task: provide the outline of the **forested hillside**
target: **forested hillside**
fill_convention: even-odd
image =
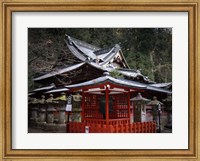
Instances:
[[[110,47],[117,43],[121,46],[124,55],[128,63],[131,68],[140,70],[143,75],[145,75],[155,82],[172,82],[172,30],[169,28],[69,28],[65,29],[61,28],[28,28],[28,72],[29,90],[31,90],[37,86],[33,84],[32,78],[50,71],[54,68],[60,66],[68,65],[69,61],[62,61],[68,59],[66,56],[67,49],[64,39],[66,34],[86,42],[97,46],[103,48]]]

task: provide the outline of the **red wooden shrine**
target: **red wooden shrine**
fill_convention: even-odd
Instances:
[[[114,83],[109,81],[95,82],[94,80],[93,84],[85,83],[69,86],[67,87],[72,91],[82,91],[82,101],[81,105],[82,111],[82,122],[69,122],[69,133],[84,133],[87,126],[88,130],[89,133],[127,133],[136,132],[140,133],[147,132],[151,133],[156,131],[156,126],[155,122],[142,122],[132,123],[131,119],[131,115],[134,115],[131,111],[130,96],[131,92],[135,92],[142,91],[137,89],[133,87],[127,87],[126,85]]]

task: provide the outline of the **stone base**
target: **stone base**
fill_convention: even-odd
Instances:
[[[56,126],[57,128],[57,125],[53,123],[49,124],[48,122],[44,127],[45,132],[46,131],[49,131],[56,132],[57,130]]]
[[[165,127],[169,129],[172,129],[172,124],[168,124],[163,127]]]
[[[37,125],[38,123],[34,121],[31,121],[29,125],[29,127],[37,128]]]
[[[57,124],[56,127],[56,132],[62,133],[66,133],[66,124]]]
[[[38,123],[36,120],[32,119],[30,119],[28,123],[29,127],[33,127],[36,128],[37,127],[37,123]]]
[[[57,122],[59,122],[57,118],[54,118],[54,123],[57,124],[59,123]]]
[[[38,122],[37,124],[37,128],[40,129],[44,129],[44,128],[46,124],[46,122]]]

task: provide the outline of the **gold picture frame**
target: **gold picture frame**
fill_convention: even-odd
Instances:
[[[143,0],[139,1],[135,0],[108,0],[110,1],[103,0],[99,1],[87,0],[77,0],[73,1],[69,0],[45,0],[41,2],[40,0],[1,0],[0,5],[1,14],[0,19],[1,23],[0,28],[1,37],[0,42],[1,46],[0,57],[0,74],[1,72],[0,81],[1,84],[0,101],[0,159],[5,161],[18,160],[16,161],[24,160],[35,161],[46,160],[50,161],[85,160],[92,160],[96,159],[101,160],[142,160],[146,161],[155,160],[200,160],[200,154],[199,150],[200,146],[200,126],[199,119],[200,115],[199,110],[199,88],[200,76],[199,72],[200,58],[199,56],[200,52],[200,0],[162,0],[158,1],[154,0]],[[12,120],[11,99],[12,94],[11,73],[12,46],[11,42],[12,30],[12,12],[26,12],[32,11],[37,12],[42,11],[46,12],[65,11],[124,11],[169,12],[188,12],[189,22],[189,91],[189,126],[188,131],[189,135],[189,148],[186,150],[175,150],[171,149],[167,150],[38,150],[19,150],[21,149],[16,150],[12,149],[11,124]]]

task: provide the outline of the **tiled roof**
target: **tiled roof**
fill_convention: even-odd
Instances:
[[[38,88],[33,90],[32,92],[44,91],[52,89],[56,86],[54,84],[49,86]]]
[[[76,88],[80,88],[89,86],[93,86],[104,83],[109,82],[117,85],[131,88],[144,89],[148,90],[155,91],[163,93],[167,93],[171,94],[171,91],[156,87],[153,87],[143,83],[139,83],[135,81],[132,81],[124,79],[117,79],[112,77],[108,75],[100,77],[96,79],[95,79],[85,82],[77,84],[69,85],[64,87],[71,89]]]
[[[64,87],[62,88],[57,88],[50,90],[44,93],[51,93],[64,92],[70,90]]]
[[[62,69],[57,69],[53,71],[38,77],[33,79],[35,81],[41,80],[44,79],[57,75],[67,72],[71,71],[83,65],[84,64],[86,63],[82,62],[83,63],[79,63]]]
[[[102,65],[106,64],[107,63],[118,53],[121,48],[118,44],[115,44],[113,47],[102,49],[93,45],[91,45],[85,42],[78,40],[67,35],[66,38],[65,43],[66,41],[67,46],[72,53],[73,54],[79,59],[83,61],[87,60],[88,58],[93,61],[94,61],[97,59],[101,60],[100,61],[99,64]],[[125,60],[125,62],[128,68],[128,65]],[[123,55],[122,57],[124,58]]]
[[[172,87],[172,82],[167,82],[169,83],[160,83],[152,84],[151,86],[155,87],[164,88],[168,88]]]
[[[124,79],[117,79],[110,76],[104,76],[97,78],[89,81],[77,84],[69,85],[64,87],[71,89],[69,88],[78,88],[88,86],[90,86],[106,82],[109,82],[120,85],[134,88],[139,88],[143,89],[147,87],[146,86],[138,83],[139,82],[133,82],[133,81],[131,82]]]
[[[106,71],[111,72],[115,70],[116,70],[123,75],[128,76],[134,78],[138,76],[142,77],[148,82],[147,78],[140,73],[136,72],[138,71],[128,69],[124,70],[122,69],[106,68],[103,67],[93,62],[81,62],[83,63],[76,64],[65,68],[59,69],[57,69],[53,71],[38,77],[33,79],[35,81],[37,81],[48,78],[61,74],[72,71],[78,68],[82,68],[83,66],[87,64],[88,65],[94,68],[98,69],[102,71]]]

